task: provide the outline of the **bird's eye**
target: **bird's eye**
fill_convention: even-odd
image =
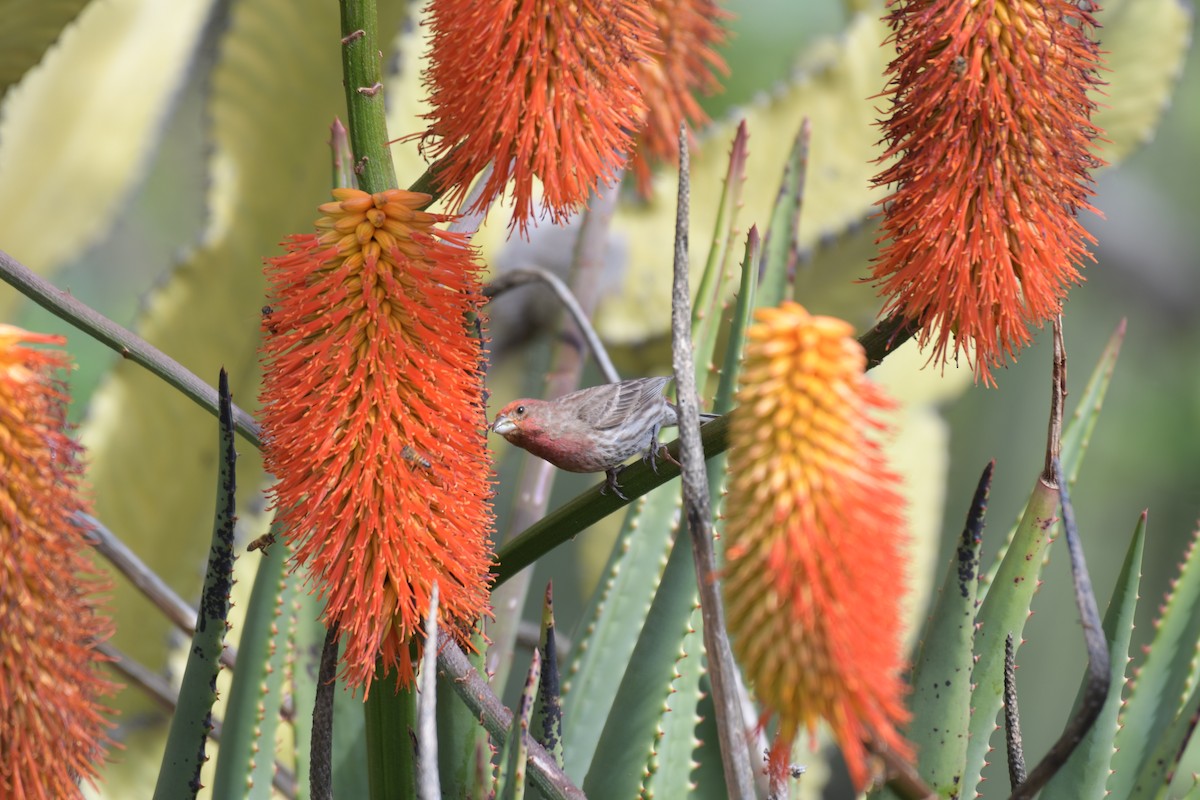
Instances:
[[[524,414],[526,410],[525,406],[521,405],[516,408],[516,414],[518,415],[522,415]]]

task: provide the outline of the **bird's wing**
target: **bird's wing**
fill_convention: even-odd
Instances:
[[[582,405],[579,410],[579,419],[598,430],[612,429],[625,422],[642,407],[658,402],[671,377],[651,377],[628,380],[611,385],[611,391],[595,394],[593,401]]]

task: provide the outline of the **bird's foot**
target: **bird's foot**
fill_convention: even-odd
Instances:
[[[620,500],[627,502],[629,500],[621,491],[617,479],[618,474],[623,467],[619,467],[606,470],[606,483],[601,489],[601,494],[606,494],[610,488]]]
[[[653,472],[658,475],[657,456],[660,456],[677,467],[681,467],[680,463],[670,452],[666,445],[662,445],[657,438],[658,428],[656,427],[652,432],[649,446],[643,460],[649,462]]]
[[[660,455],[666,460],[682,470],[682,465],[670,452],[666,445],[659,445],[660,451]]]

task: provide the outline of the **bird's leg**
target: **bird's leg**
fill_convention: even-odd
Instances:
[[[657,437],[660,426],[654,425],[651,430],[649,445],[646,453],[643,457],[643,460],[648,460],[654,474],[658,475],[658,469],[656,459],[656,455],[659,448],[659,443]]]
[[[617,479],[618,473],[625,468],[623,464],[616,467],[606,470],[606,483],[601,489],[601,494],[607,494],[608,489],[611,489],[616,496],[623,501],[628,502],[628,498],[621,492]]]
[[[652,430],[649,449],[646,456],[650,462],[653,471],[656,475],[658,472],[656,460],[656,455],[660,455],[665,459],[676,466],[681,468],[681,464],[671,454],[669,450],[665,445],[661,445],[657,439],[657,435],[660,429],[659,426],[655,426]]]

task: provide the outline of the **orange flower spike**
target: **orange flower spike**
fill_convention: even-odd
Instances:
[[[411,644],[419,638],[433,583],[439,583],[441,622],[467,645],[467,633],[488,610],[490,464],[485,447],[480,342],[466,331],[467,316],[482,305],[477,265],[464,237],[435,228],[447,218],[418,210],[430,197],[397,190],[373,194],[339,188],[335,202],[320,206],[319,234],[293,237],[287,255],[267,260],[272,293],[262,354],[266,367],[262,393],[266,467],[279,480],[273,491],[279,517],[326,601],[326,616],[346,637],[342,674],[350,684],[369,688],[379,656],[403,685],[412,679]]]
[[[899,3],[889,15],[898,56],[890,66],[891,116],[882,123],[888,148],[879,161],[888,165],[875,181],[895,188],[883,204],[884,247],[873,269],[873,279],[887,298],[884,314],[899,313],[919,323],[921,346],[934,342],[932,359],[942,363],[963,351],[984,384],[993,384],[992,367],[1002,366],[1031,341],[1030,326],[1039,326],[1059,313],[1069,285],[1077,282],[1092,239],[1076,218],[1079,209],[1091,209],[1092,169],[1100,164],[1090,149],[1096,136],[1088,90],[1099,83],[1097,44],[1089,38],[1095,4],[1070,0],[983,0],[971,4],[946,0]]]
[[[104,678],[100,665],[109,660],[96,649],[111,633],[111,625],[95,596],[109,587],[90,559],[85,538],[72,519],[75,512],[90,510],[80,493],[80,447],[64,433],[66,397],[58,373],[69,365],[61,351],[31,348],[29,344],[63,344],[62,337],[32,334],[0,323],[0,491],[0,798],[81,798],[79,779],[94,783],[102,753],[110,742],[102,696],[114,693],[116,686]]]
[[[494,168],[471,211],[484,209],[513,181],[514,214],[511,226],[525,231],[533,216],[533,180],[542,181],[542,208],[556,224],[582,205],[599,183],[609,184],[632,151],[634,135],[647,111],[635,72],[638,64],[653,57],[659,49],[654,26],[640,0],[584,0],[568,4],[553,0],[432,0],[430,7],[431,48],[425,78],[433,108],[422,142],[428,156],[439,161],[439,176],[453,206],[461,203],[472,181],[490,162]]]
[[[900,605],[906,589],[904,548],[907,538],[898,476],[888,468],[876,436],[886,429],[876,415],[893,404],[864,375],[866,357],[846,321],[812,315],[790,301],[777,309],[761,309],[748,331],[738,401],[730,428],[729,489],[724,513],[727,564],[723,582],[728,624],[736,654],[768,717],[779,720],[779,735],[769,757],[769,770],[786,770],[792,742],[803,727],[813,731],[819,719],[831,726],[857,787],[865,787],[869,777],[864,744],[869,739],[910,758],[911,750],[896,728],[905,721]]]
[[[677,164],[679,127],[685,120],[692,129],[704,126],[710,120],[696,100],[696,93],[715,94],[721,87],[719,76],[728,75],[728,67],[717,51],[727,37],[722,22],[733,16],[720,8],[714,0],[649,0],[650,12],[664,45],[660,55],[638,63],[635,70],[645,98],[648,111],[632,161],[632,167],[642,194],[649,194],[651,159]]]

